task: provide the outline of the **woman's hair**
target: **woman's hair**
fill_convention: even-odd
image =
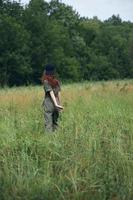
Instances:
[[[43,84],[44,84],[45,81],[49,81],[48,82],[53,88],[59,85],[59,81],[55,78],[55,75],[47,75],[44,73],[41,79]]]

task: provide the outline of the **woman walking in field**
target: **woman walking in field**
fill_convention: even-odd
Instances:
[[[45,71],[42,78],[43,85],[44,87],[45,95],[44,104],[43,102],[45,112],[44,117],[45,115],[45,128],[47,132],[52,132],[57,128],[58,124],[57,125],[59,114],[59,113],[63,108],[60,104],[60,92],[61,90],[59,81],[55,78],[55,69],[54,65],[50,64],[47,64],[45,67]]]

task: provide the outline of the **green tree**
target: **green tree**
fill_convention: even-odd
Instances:
[[[62,80],[67,80],[79,81],[79,79],[83,79],[88,80],[92,79],[99,80],[103,79],[105,80],[117,78],[133,78],[133,58],[132,54],[133,50],[132,46],[133,36],[133,22],[123,22],[119,15],[114,15],[108,19],[102,22],[96,17],[89,19],[85,17],[81,17],[72,7],[65,4],[58,0],[51,0],[49,3],[44,0],[31,0],[27,6],[23,7],[18,1],[4,0],[0,0],[0,84],[19,85],[30,82],[35,83],[40,83],[40,78],[44,69],[44,65],[49,62],[56,64],[57,75],[58,74]]]
[[[122,22],[122,20],[119,15],[112,15],[112,17],[111,17],[107,20],[105,20],[105,23],[111,24],[117,26],[115,25],[120,25]]]
[[[21,21],[24,9],[23,8],[20,4],[19,2],[15,1],[5,0],[1,0],[0,4],[1,10],[1,14],[4,14],[12,17],[17,19],[17,21]]]
[[[87,66],[86,70],[86,74],[85,78],[89,80],[107,80],[111,79],[118,78],[119,75],[116,69],[113,68],[111,63],[108,60],[106,56],[98,56],[94,55],[91,57],[91,61]]]
[[[132,32],[129,37],[127,50],[128,56],[129,65],[128,66],[128,77],[133,78],[133,32]]]
[[[31,42],[29,44],[31,59],[31,66],[33,74],[32,73],[32,78],[33,82],[38,83],[40,83],[40,79],[43,69],[43,67],[47,60],[47,52],[49,36],[48,35],[49,31],[48,12],[48,3],[42,0],[37,0],[39,1],[33,0],[31,0],[29,4],[25,10],[24,17],[24,23],[27,30],[30,36],[30,40]]]
[[[29,36],[27,32],[22,25],[18,24],[16,20],[9,16],[1,16],[0,21],[0,71],[0,84],[3,85],[11,85],[9,86],[16,85],[21,85],[26,83],[30,77],[31,73],[31,69],[29,64],[30,62],[28,54],[29,54],[29,49],[28,45],[29,41]]]

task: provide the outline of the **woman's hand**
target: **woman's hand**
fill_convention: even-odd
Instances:
[[[65,109],[61,106],[57,104],[56,107],[57,108],[61,110]]]

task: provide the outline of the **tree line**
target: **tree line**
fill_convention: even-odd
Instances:
[[[30,0],[28,5],[24,6],[19,2],[7,0],[0,0],[0,85],[2,86],[6,85],[11,86],[17,85],[40,84],[40,78],[44,70],[45,63],[54,63],[56,66],[56,74],[64,81],[72,81],[93,80],[104,80],[130,78],[133,78],[133,23],[129,21],[122,21],[119,15],[114,15],[104,21],[99,20],[97,17],[90,18],[82,17],[70,6],[63,3],[58,0],[51,0],[49,3],[43,0]]]

